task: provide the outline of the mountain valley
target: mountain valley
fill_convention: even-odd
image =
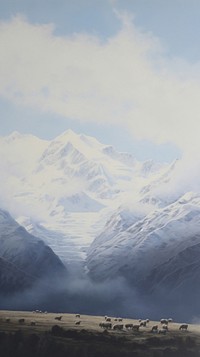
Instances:
[[[0,160],[1,164],[0,193],[1,222],[0,229],[0,283],[6,289],[6,279],[11,281],[15,270],[16,280],[28,287],[27,273],[34,276],[49,270],[67,271],[84,279],[91,284],[102,284],[121,279],[137,294],[144,296],[146,291],[152,301],[163,301],[162,305],[171,304],[182,299],[182,312],[188,301],[191,306],[185,316],[200,314],[198,306],[200,262],[199,258],[200,246],[200,195],[198,190],[191,191],[191,185],[181,185],[177,179],[181,166],[181,160],[176,160],[172,163],[140,162],[130,154],[117,152],[112,146],[101,144],[94,138],[68,131],[49,142],[32,136],[14,133],[7,137],[0,137]],[[20,269],[14,270],[12,263]],[[13,289],[16,284],[13,279]],[[19,255],[24,252],[23,258]]]

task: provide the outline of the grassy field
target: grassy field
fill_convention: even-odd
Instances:
[[[188,324],[188,330],[178,330],[181,323],[169,322],[167,334],[150,332],[153,325],[158,325],[158,330],[163,328],[161,323],[156,321],[149,321],[145,327],[141,326],[138,331],[124,328],[119,330],[100,328],[99,323],[105,320],[104,316],[95,316],[81,315],[80,318],[72,314],[63,313],[63,314],[17,311],[0,311],[0,357],[35,357],[52,356],[61,357],[74,356],[89,357],[110,356],[157,357],[165,356],[182,357],[200,357],[200,325]],[[112,325],[117,324],[124,324],[131,323],[135,325],[140,323],[138,320],[123,318],[123,322],[114,321],[114,317],[110,317]],[[61,320],[56,319],[60,316],[62,316]],[[80,324],[75,324],[80,321]]]

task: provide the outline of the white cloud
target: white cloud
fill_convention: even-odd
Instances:
[[[200,147],[199,141],[200,117],[199,95],[200,89],[200,64],[191,65],[181,60],[167,58],[158,39],[135,28],[127,14],[117,14],[122,23],[122,30],[105,42],[101,42],[98,38],[84,34],[76,34],[66,37],[54,36],[54,25],[34,25],[27,22],[25,18],[17,17],[8,22],[0,22],[0,94],[5,97],[17,103],[30,107],[34,106],[43,111],[54,113],[80,121],[91,122],[122,124],[126,127],[138,138],[151,140],[157,143],[172,142],[179,146],[184,152],[197,152]]]

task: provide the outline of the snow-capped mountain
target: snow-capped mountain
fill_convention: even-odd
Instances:
[[[199,259],[200,245],[200,188],[198,183],[193,187],[192,181],[188,183],[185,176],[186,172],[181,160],[176,160],[170,164],[159,164],[152,161],[138,162],[132,154],[118,152],[111,146],[100,143],[95,138],[77,134],[69,130],[49,142],[29,135],[22,135],[16,132],[5,138],[0,138],[0,206],[10,212],[18,224],[10,219],[2,219],[0,241],[0,279],[2,286],[13,279],[15,262],[20,268],[21,258],[28,264],[31,248],[39,261],[38,251],[46,252],[46,243],[70,270],[78,274],[85,274],[95,281],[103,281],[121,277],[131,286],[148,295],[154,302],[162,296],[163,304],[166,304],[166,297],[173,302],[173,293],[181,301],[182,294],[191,304],[193,297],[191,290],[194,285],[197,297],[200,292],[198,288],[200,267]],[[20,280],[22,286],[27,284],[27,276],[23,274],[20,279],[21,270],[16,270],[13,283]],[[31,262],[31,276],[35,274],[35,261]],[[4,237],[10,237],[5,245]],[[23,225],[31,235],[28,237]],[[43,260],[49,263],[43,255]],[[41,238],[45,243],[41,243]]]
[[[0,280],[1,294],[28,288],[40,280],[49,278],[63,276],[67,274],[66,269],[61,261],[47,245],[41,240],[31,235],[11,217],[9,213],[3,210],[0,210]]]
[[[131,154],[118,152],[111,146],[100,143],[94,138],[80,134],[79,135],[69,130],[51,141],[42,140],[30,135],[22,135],[16,132],[5,138],[0,138],[0,162],[2,174],[0,180],[0,201],[1,207],[8,210],[18,222],[34,235],[45,240],[48,245],[61,257],[64,262],[84,262],[88,248],[96,236],[101,233],[107,220],[119,206],[128,201],[131,205],[135,202],[140,201],[142,197],[140,191],[151,182],[159,178],[161,174],[167,170],[168,165],[159,165],[151,161],[145,162],[139,162]],[[151,207],[152,203],[147,203],[141,205]]]
[[[169,204],[175,202],[184,192],[180,184],[180,190],[176,188],[176,191],[172,190],[171,183],[172,183],[174,174],[178,168],[179,160],[176,160],[169,165],[160,169],[160,175],[157,176],[141,189],[140,194],[141,195],[140,202],[143,204],[151,204],[157,207],[164,207]]]
[[[141,219],[138,219],[129,226],[115,230],[110,235],[110,222],[107,223],[106,228],[102,234],[94,240],[89,250],[87,261],[87,267],[92,277],[96,280],[109,279],[121,275],[136,286],[151,283],[151,289],[158,287],[158,283],[167,279],[172,272],[176,273],[179,265],[181,273],[175,284],[175,279],[169,279],[171,284],[177,285],[178,281],[182,279],[182,282],[192,274],[192,270],[188,269],[189,264],[187,259],[181,261],[181,256],[186,257],[186,252],[195,251],[196,246],[199,253],[200,235],[200,194],[187,193],[175,202],[163,208],[158,208]],[[200,270],[200,263],[197,252],[196,257],[194,261]]]

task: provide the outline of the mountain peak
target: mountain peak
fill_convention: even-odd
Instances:
[[[69,128],[68,130],[64,132],[60,135],[55,138],[50,144],[51,148],[53,147],[53,150],[59,151],[64,149],[65,147],[70,145],[71,149],[75,150],[82,154],[85,157],[90,160],[96,159],[100,154],[99,153],[103,146],[104,145],[99,142],[93,137],[88,136],[83,134],[78,134]]]
[[[77,136],[78,134],[76,132],[69,128],[70,129],[68,129],[61,134],[60,136],[62,137],[63,135],[63,137],[66,136]]]
[[[7,136],[7,139],[10,140],[14,140],[18,139],[22,137],[22,134],[17,131],[13,131],[10,135]]]
[[[60,135],[58,136],[53,140],[57,141],[61,141],[67,143],[65,142],[69,141],[73,144],[83,143],[85,144],[93,147],[98,146],[103,146],[97,139],[91,136],[87,135],[81,133],[79,134],[70,129],[69,129],[65,131]]]

